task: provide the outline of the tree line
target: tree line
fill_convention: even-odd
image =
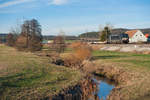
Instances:
[[[41,25],[39,23],[36,19],[32,19],[30,20],[25,20],[21,26],[20,27],[20,32],[14,30],[9,33],[7,37],[7,45],[10,46],[16,47],[18,50],[31,51],[38,51],[42,49],[43,45],[42,46],[43,37],[41,33],[42,33]],[[108,37],[111,33],[111,28],[109,26],[105,26],[103,30],[98,33],[99,32],[91,32],[85,33],[79,36],[79,37],[83,38],[81,37],[100,37],[101,42],[102,41],[106,41],[108,38]],[[62,36],[59,36],[55,37],[53,42],[52,47],[56,52],[63,52],[65,47],[66,46],[64,37]]]

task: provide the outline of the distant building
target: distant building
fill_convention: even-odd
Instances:
[[[7,38],[8,34],[2,33],[0,33],[0,43],[6,43]]]
[[[129,42],[131,43],[142,42],[147,42],[147,39],[145,35],[139,30],[130,30],[132,31],[128,31],[124,33],[128,34],[129,38]]]

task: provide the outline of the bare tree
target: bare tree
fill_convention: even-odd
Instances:
[[[22,38],[22,40],[20,39],[18,39],[18,43],[20,40],[21,42],[22,43],[26,45],[25,48],[29,50],[34,51],[41,50],[42,48],[42,37],[41,30],[41,26],[38,22],[37,20],[33,19],[32,20],[28,20],[24,21],[24,23],[21,27],[21,33],[19,37],[20,38]],[[18,46],[20,46],[19,44]],[[23,43],[24,42],[26,43]]]
[[[9,33],[7,37],[7,43],[5,43],[9,46],[15,46],[16,38],[17,36],[15,34]]]
[[[53,42],[52,47],[54,50],[55,51],[58,53],[60,53],[64,52],[66,46],[65,43],[65,38],[62,36],[58,36],[54,38]]]
[[[11,28],[9,33],[15,36],[19,36],[17,35],[21,34],[21,27],[22,21],[21,20],[17,20],[15,25],[12,27]]]
[[[5,43],[9,46],[15,46],[15,45],[17,38],[21,32],[20,22],[18,21],[17,20],[17,24],[12,27],[11,28],[9,33],[6,39],[6,40],[7,43]]]

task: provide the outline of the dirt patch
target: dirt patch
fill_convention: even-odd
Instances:
[[[150,54],[150,49],[149,44],[145,45],[147,44],[114,44],[116,45],[109,44],[111,45],[106,44],[108,45],[103,45],[102,49],[101,47],[100,50],[113,51],[128,52],[138,53],[145,54]]]

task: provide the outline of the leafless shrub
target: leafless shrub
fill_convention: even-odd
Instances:
[[[71,54],[66,55],[64,59],[64,65],[68,67],[79,67],[81,63],[76,57],[73,53],[69,53]]]
[[[142,54],[150,54],[150,51],[143,51]]]
[[[29,46],[28,47],[30,51],[38,51],[42,49],[42,43],[40,42],[41,40],[39,37],[33,36],[29,42]]]
[[[91,57],[91,51],[92,51],[90,47],[86,44],[85,43],[75,42],[77,43],[73,43],[70,47],[72,47],[73,51],[73,53],[71,53],[66,56],[65,55],[64,61],[64,65],[70,67],[82,67],[82,62],[85,60],[89,60]]]
[[[15,34],[9,33],[7,37],[7,43],[5,43],[9,46],[15,46],[15,43],[17,38],[17,34]]]
[[[25,36],[19,36],[16,41],[16,43],[15,43],[18,50],[22,50],[21,51],[26,49],[27,48],[26,41],[27,41]]]

